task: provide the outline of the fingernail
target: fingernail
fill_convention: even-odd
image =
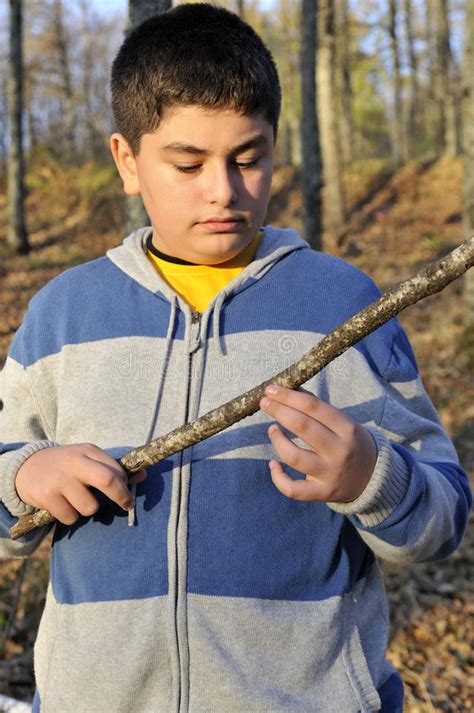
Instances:
[[[273,395],[277,393],[278,389],[278,387],[274,385],[270,385],[265,388],[266,393]]]
[[[274,423],[272,426],[270,426],[268,430],[270,434],[272,434],[277,431],[277,427]]]
[[[260,405],[262,408],[266,408],[270,406],[271,400],[265,397],[261,400]]]

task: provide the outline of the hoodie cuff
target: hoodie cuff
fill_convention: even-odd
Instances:
[[[0,499],[12,516],[19,517],[33,512],[36,508],[24,503],[19,497],[15,487],[15,480],[19,469],[28,458],[36,452],[43,449],[51,447],[57,447],[59,444],[54,441],[43,440],[28,444],[18,449],[2,454],[2,471],[0,474]]]
[[[334,511],[341,514],[356,516],[364,527],[374,527],[383,522],[402,501],[408,489],[410,476],[406,462],[391,446],[390,442],[385,438],[381,432],[373,428],[368,428],[375,442],[378,454],[375,467],[370,480],[363,492],[353,501],[346,503],[327,502],[327,505]]]

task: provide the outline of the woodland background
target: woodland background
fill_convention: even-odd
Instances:
[[[284,96],[277,150],[277,163],[267,223],[298,227],[312,246],[341,256],[367,271],[384,290],[415,272],[423,263],[440,257],[474,231],[474,0],[279,0],[260,2],[243,1],[220,3],[244,15],[272,49],[280,74]],[[3,0],[0,4],[0,96],[0,367],[32,295],[58,272],[95,257],[122,240],[126,230],[139,220],[140,207],[126,202],[108,150],[108,136],[113,129],[108,86],[109,66],[127,28],[149,12],[166,8],[168,2],[129,0],[129,17],[105,9],[107,5],[77,0]],[[407,712],[465,711],[474,709],[473,613],[474,536],[471,526],[459,551],[447,561],[404,568],[385,565],[393,621],[389,657],[404,675]],[[414,347],[425,386],[457,446],[462,463],[474,479],[474,291],[471,278],[464,278],[400,316]],[[29,562],[0,561],[0,693],[31,701],[33,687],[32,648],[48,582],[48,541]],[[9,28],[21,10],[23,24]]]

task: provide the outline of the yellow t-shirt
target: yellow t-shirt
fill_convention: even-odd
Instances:
[[[191,307],[193,311],[204,312],[211,299],[242,271],[254,258],[262,237],[262,230],[257,235],[247,248],[231,260],[218,265],[197,265],[179,264],[163,259],[153,252],[153,247],[149,240],[147,255],[159,273],[172,289],[184,299]]]

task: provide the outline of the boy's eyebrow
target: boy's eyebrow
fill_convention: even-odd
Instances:
[[[164,150],[169,151],[202,155],[208,155],[210,151],[179,141],[175,141],[163,147]],[[232,153],[238,153],[253,148],[265,148],[268,144],[268,138],[262,134],[256,136],[233,148]]]

